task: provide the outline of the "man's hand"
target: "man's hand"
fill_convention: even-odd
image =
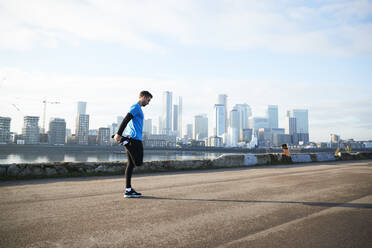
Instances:
[[[121,136],[117,134],[115,134],[114,139],[118,142],[120,142],[121,138]]]

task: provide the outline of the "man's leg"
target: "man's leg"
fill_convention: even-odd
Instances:
[[[126,146],[128,161],[128,162],[125,173],[126,175],[126,189],[124,197],[129,198],[136,198],[141,197],[141,193],[136,192],[131,186],[131,179],[134,168],[137,164],[136,157],[137,159],[137,148],[135,144],[135,142],[132,142]]]
[[[133,171],[135,164],[134,160],[133,159],[129,150],[127,148],[127,154],[128,160],[125,172],[126,182],[126,188],[129,189],[131,188],[131,179]]]

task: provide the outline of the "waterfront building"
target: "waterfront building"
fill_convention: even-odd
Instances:
[[[271,128],[272,135],[273,134],[285,134],[285,129],[283,128]]]
[[[49,123],[49,134],[48,132],[49,138],[49,144],[58,145],[64,145],[66,140],[66,123],[64,119],[58,118],[52,118]]]
[[[179,96],[178,101],[178,135],[179,137],[183,137],[183,126],[182,122],[183,106],[183,101],[181,96]]]
[[[226,128],[225,127],[225,109],[226,109],[225,105],[221,104],[215,104],[214,107],[214,135],[220,137],[222,137],[225,132]]]
[[[164,130],[163,125],[164,127],[163,122],[163,118],[164,117],[160,116],[158,118],[158,126],[159,126],[158,130],[158,134],[164,134]]]
[[[289,112],[289,116],[292,117],[296,118],[296,133],[309,133],[309,130],[308,125],[309,127],[308,118],[308,110],[304,109],[294,109],[290,111]]]
[[[88,135],[88,145],[97,145],[97,136],[99,135]]]
[[[259,128],[257,131],[258,146],[261,147],[270,147],[271,145],[271,141],[272,135],[271,128]]]
[[[158,131],[157,126],[154,125],[152,129],[152,134],[158,134]]]
[[[309,144],[309,133],[298,133],[293,136],[297,136],[298,144],[303,145]]]
[[[215,147],[223,147],[223,141],[222,137],[214,136],[210,137],[208,139],[208,146]]]
[[[197,140],[202,140],[208,137],[208,119],[206,115],[204,114],[200,115],[198,115],[194,116],[194,131],[193,129],[194,139]]]
[[[97,144],[102,146],[106,146],[110,144],[110,136],[111,138],[110,128],[104,128],[102,127],[98,129],[97,142]]]
[[[234,108],[230,111],[230,116],[229,121],[230,119],[229,128],[229,141],[230,146],[236,146],[239,141],[240,135],[240,115],[238,110]]]
[[[0,117],[0,144],[3,143],[9,143],[10,141],[10,128],[11,118],[7,117]]]
[[[225,131],[223,132],[227,133],[229,124],[228,121],[227,102],[227,95],[225,94],[219,94],[217,100],[217,104],[220,104],[225,106],[225,116],[224,114],[225,122]]]
[[[288,134],[292,135],[296,133],[297,132],[296,123],[296,119],[297,118],[293,117],[286,116],[285,119],[285,126],[286,134]]]
[[[143,133],[149,135],[149,134],[153,134],[152,125],[152,119],[145,119],[143,125]]]
[[[244,128],[246,129],[242,129],[242,140],[243,142],[247,142],[247,143],[251,141],[252,139],[252,129],[250,128]]]
[[[173,105],[173,129],[172,129],[174,134],[175,132],[177,135],[177,137],[179,132],[178,127],[178,109],[179,111],[178,105]]]
[[[76,143],[80,145],[88,145],[89,126],[89,115],[83,114],[78,114],[76,118],[76,132],[75,130],[76,138]]]
[[[321,142],[317,143],[317,148],[319,148],[324,149],[328,147],[328,146],[327,142]]]
[[[248,124],[250,129],[251,128],[253,130],[253,134],[256,135],[259,128],[267,128],[269,127],[268,120],[267,118],[261,117],[249,117]]]
[[[249,105],[245,103],[243,104],[237,104],[233,107],[238,111],[240,123],[239,125],[239,128],[242,129],[248,128],[248,120],[252,115],[252,111],[250,105]]]
[[[143,143],[144,147],[176,147],[176,136],[168,135],[156,134],[158,135],[153,134],[151,135],[147,135],[143,137]]]
[[[192,139],[193,137],[193,124],[187,124],[186,129],[187,130],[186,135],[188,139]]]
[[[228,147],[236,147],[238,143],[239,137],[239,129],[230,126],[228,129],[228,131],[225,140],[227,148]]]
[[[25,142],[24,138],[22,134],[14,134],[13,141],[12,139],[13,143],[23,145],[25,144]]]
[[[22,133],[24,140],[25,144],[39,144],[40,142],[40,130],[38,125],[39,117],[37,116],[25,116],[24,119],[24,124],[22,129]]]
[[[166,91],[163,94],[163,116],[162,114],[163,119],[161,124],[163,129],[162,134],[164,134],[168,135],[171,133],[172,129],[172,105],[173,107],[172,100],[172,92]]]
[[[268,119],[268,127],[271,128],[278,128],[278,106],[276,105],[268,105],[266,109],[266,115]]]
[[[77,109],[76,121],[75,130],[75,138],[76,144],[83,145],[88,145],[89,143],[88,138],[89,140],[89,115],[86,114],[86,107],[87,103],[85,102],[78,102]]]
[[[273,146],[278,147],[279,147],[283,144],[285,144],[290,145],[292,142],[292,135],[288,134],[279,133],[275,133],[274,135],[273,133]]]
[[[260,128],[258,131],[258,145],[261,147],[269,147],[273,146],[273,138],[275,134],[285,134],[285,129],[283,128]]]
[[[341,141],[340,136],[335,134],[331,134],[331,143],[339,143]]]
[[[93,135],[97,136],[98,134],[98,130],[96,129],[89,129],[88,134],[89,135]]]

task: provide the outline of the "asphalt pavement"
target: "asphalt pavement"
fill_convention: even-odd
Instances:
[[[333,247],[372,247],[372,160],[347,162],[330,162],[290,165],[163,173],[141,174],[133,176],[133,187],[144,195],[141,199],[133,199],[123,198],[124,184],[123,176],[0,181],[0,247],[164,247]]]

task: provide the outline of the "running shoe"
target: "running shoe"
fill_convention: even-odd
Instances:
[[[132,191],[126,191],[124,195],[125,198],[137,198],[141,197],[142,194],[137,192],[133,189],[130,190]]]

